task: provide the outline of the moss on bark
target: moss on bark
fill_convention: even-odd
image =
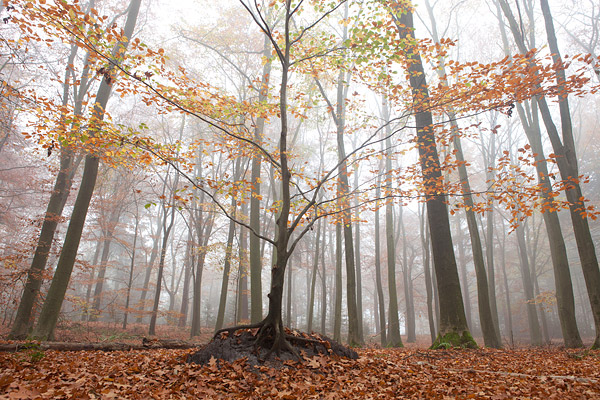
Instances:
[[[460,334],[454,331],[450,331],[443,335],[439,334],[434,342],[431,347],[431,349],[446,349],[459,347],[462,348],[478,348],[477,344],[470,333],[468,331],[464,331]]]

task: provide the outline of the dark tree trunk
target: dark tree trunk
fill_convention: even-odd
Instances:
[[[408,72],[413,96],[413,106],[415,110],[415,119],[417,130],[417,144],[419,152],[419,159],[425,185],[428,189],[426,194],[428,218],[433,249],[433,257],[439,292],[440,306],[440,317],[439,334],[433,346],[443,343],[447,343],[472,347],[476,346],[467,326],[456,262],[452,241],[446,199],[441,188],[442,178],[440,165],[433,128],[433,122],[431,112],[427,110],[428,89],[424,71],[419,53],[415,46],[408,42],[404,52],[409,62]],[[406,39],[413,34],[413,17],[411,11],[404,10],[399,18],[395,17],[401,39]]]

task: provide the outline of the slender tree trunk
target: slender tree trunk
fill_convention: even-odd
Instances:
[[[430,255],[430,247],[428,230],[429,228],[426,223],[425,206],[419,215],[420,221],[420,232],[422,248],[425,280],[426,295],[427,311],[430,333],[432,344],[435,340],[436,336],[435,316],[433,309],[433,294]],[[418,210],[422,210],[420,206]]]
[[[99,159],[89,153],[85,158],[84,170],[82,181],[74,207],[62,250],[53,279],[40,314],[38,322],[34,330],[34,336],[45,340],[54,338],[54,331],[71,275],[89,206],[94,189],[98,171]],[[95,136],[104,115],[104,111],[110,95],[112,86],[104,75],[95,100],[92,122],[89,129],[89,136]],[[130,4],[124,31],[125,36],[124,40],[116,45],[113,51],[111,63],[118,63],[134,30],[141,0],[132,0]]]
[[[140,296],[139,302],[138,313],[138,317],[135,322],[139,324],[143,322],[143,314],[144,312],[147,294],[149,290],[150,281],[154,267],[154,264],[158,255],[158,251],[159,247],[162,229],[162,222],[164,218],[162,214],[159,214],[157,218],[158,223],[156,233],[153,238],[153,245],[150,256],[150,260],[148,262],[145,270],[144,279]]]
[[[240,227],[239,244],[239,254],[238,283],[237,294],[238,292],[237,314],[237,322],[245,321],[249,319],[248,283],[248,248],[246,231],[246,227]],[[246,202],[243,202],[241,211],[243,215],[247,215],[248,211],[248,207]]]
[[[153,307],[149,326],[148,335],[153,336],[156,334],[156,328],[162,283],[166,253],[170,233],[174,224],[175,214],[175,210],[174,206],[175,200],[175,195],[180,174],[176,173],[171,193],[171,205],[169,225],[167,227],[167,217],[168,215],[166,206],[163,202],[163,220],[162,224],[163,228],[163,235],[159,261],[157,278],[155,290]]]
[[[516,230],[520,259],[521,261],[520,266],[524,289],[528,319],[531,344],[535,346],[539,346],[542,344],[542,340],[537,312],[534,302],[533,285],[531,275],[531,271],[527,254],[524,230],[523,226],[518,226]]]
[[[412,282],[412,268],[409,264],[407,254],[408,244],[403,215],[403,207],[401,205],[399,215],[399,224],[402,237],[403,255],[403,278],[406,307],[406,326],[407,342],[412,343],[416,342],[416,324],[413,293]]]
[[[261,180],[260,176],[261,162],[260,155],[256,154],[252,160],[251,176],[252,184],[252,192],[250,200],[250,226],[252,230],[250,234],[250,262],[251,310],[251,323],[258,323],[262,318],[262,266],[260,246],[260,239],[253,232],[260,233],[260,184]],[[258,100],[260,104],[266,103],[267,99],[271,69],[271,44],[268,37],[265,34],[263,46],[263,55],[267,60],[263,67],[261,86]],[[260,116],[257,120],[254,132],[254,140],[260,143],[264,132],[265,119]]]
[[[379,205],[377,203],[375,213],[375,269],[376,277],[377,295],[379,307],[379,320],[381,344],[383,346],[387,346],[385,302],[381,274],[381,263],[380,256],[381,252],[380,235],[380,224],[379,222],[380,218]],[[378,200],[381,196],[381,178],[379,174],[377,177],[376,196]]]
[[[465,312],[468,326],[471,328],[473,327],[472,320],[472,315],[470,294],[469,285],[466,266],[465,246],[463,233],[459,218],[457,216],[456,221],[456,234],[458,245],[458,262],[460,271],[462,294],[463,292],[463,300],[465,307]]]
[[[220,297],[216,322],[215,331],[222,329],[224,321],[227,297],[228,293],[228,284],[231,266],[231,261],[236,223],[234,221],[237,215],[237,195],[233,194],[231,200],[232,218],[229,222],[229,227],[225,255],[225,260],[223,270],[223,274]],[[241,175],[241,160],[239,157],[235,162],[233,178],[234,182],[238,181]]]
[[[335,297],[333,337],[335,341],[341,342],[341,331],[342,309],[342,231],[341,224],[337,222],[335,232]]]
[[[313,320],[315,301],[315,295],[316,279],[318,271],[318,262],[320,255],[320,245],[321,227],[322,223],[320,220],[317,224],[317,231],[315,241],[315,249],[313,263],[313,267],[311,276],[310,293],[309,301],[307,328],[307,332],[312,332],[313,326]]]
[[[130,299],[131,291],[133,283],[133,274],[135,266],[136,247],[137,243],[139,222],[139,218],[137,208],[137,200],[136,203],[136,209],[135,220],[134,235],[132,247],[131,261],[127,285],[126,298],[124,310],[123,324],[121,328],[125,329],[127,328]],[[135,193],[134,198],[135,200]]]
[[[98,263],[98,259],[100,255],[100,250],[102,247],[103,242],[98,240],[92,262],[92,268],[90,272],[89,278],[89,282],[87,286],[85,304],[85,310],[82,314],[82,321],[89,320],[90,312],[91,308],[90,303],[91,296],[95,273],[95,269]]]
[[[120,216],[120,210],[115,210],[111,215],[110,220],[109,218],[107,229],[103,231],[103,248],[100,263],[100,268],[96,279],[96,283],[93,296],[92,312],[90,316],[90,321],[96,321],[98,320],[101,308],[101,299],[107,266],[110,253],[110,247],[113,237],[115,228]]]
[[[355,263],[356,269],[356,302],[358,325],[358,335],[359,343],[364,343],[364,333],[363,310],[363,298],[362,281],[361,258],[361,254],[360,250],[361,244],[360,215],[358,202],[359,202],[358,196],[354,196],[355,202],[354,204],[355,208],[355,241],[354,246],[356,259]],[[354,172],[355,174],[354,187],[358,189],[359,183],[359,173],[357,165]]]
[[[192,255],[192,251],[191,249],[193,245],[192,243],[193,234],[190,226],[188,233],[188,237],[186,247],[186,253],[184,259],[184,266],[185,270],[184,277],[184,283],[182,291],[182,297],[180,311],[180,315],[178,323],[178,327],[182,328],[185,327],[188,319],[189,303],[189,297],[191,278],[192,274],[192,270],[194,263],[194,258]]]
[[[321,267],[322,265],[321,274],[321,333],[326,336],[326,327],[327,305],[328,305],[327,298],[326,266],[325,259],[325,251],[321,251]],[[326,243],[326,225],[323,228],[324,231],[323,236],[323,247],[326,248],[325,241]],[[329,242],[329,246],[331,246],[331,239]]]

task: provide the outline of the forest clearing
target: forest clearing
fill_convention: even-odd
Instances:
[[[143,0],[0,0],[0,394],[0,398],[557,398],[600,398],[600,269],[596,250],[600,234],[600,10],[596,0]]]

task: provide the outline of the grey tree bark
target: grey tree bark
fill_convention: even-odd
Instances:
[[[64,243],[54,276],[41,311],[40,316],[34,331],[34,336],[45,340],[54,338],[54,331],[71,275],[89,206],[94,189],[98,171],[99,158],[89,153],[85,158],[84,170],[82,181],[74,207]],[[142,0],[131,0],[124,29],[124,39],[117,44],[113,50],[110,70],[119,62],[126,48],[134,30],[140,6]],[[99,88],[94,104],[91,124],[89,130],[89,136],[94,136],[99,128],[97,124],[102,121],[107,103],[113,87],[104,75]]]

